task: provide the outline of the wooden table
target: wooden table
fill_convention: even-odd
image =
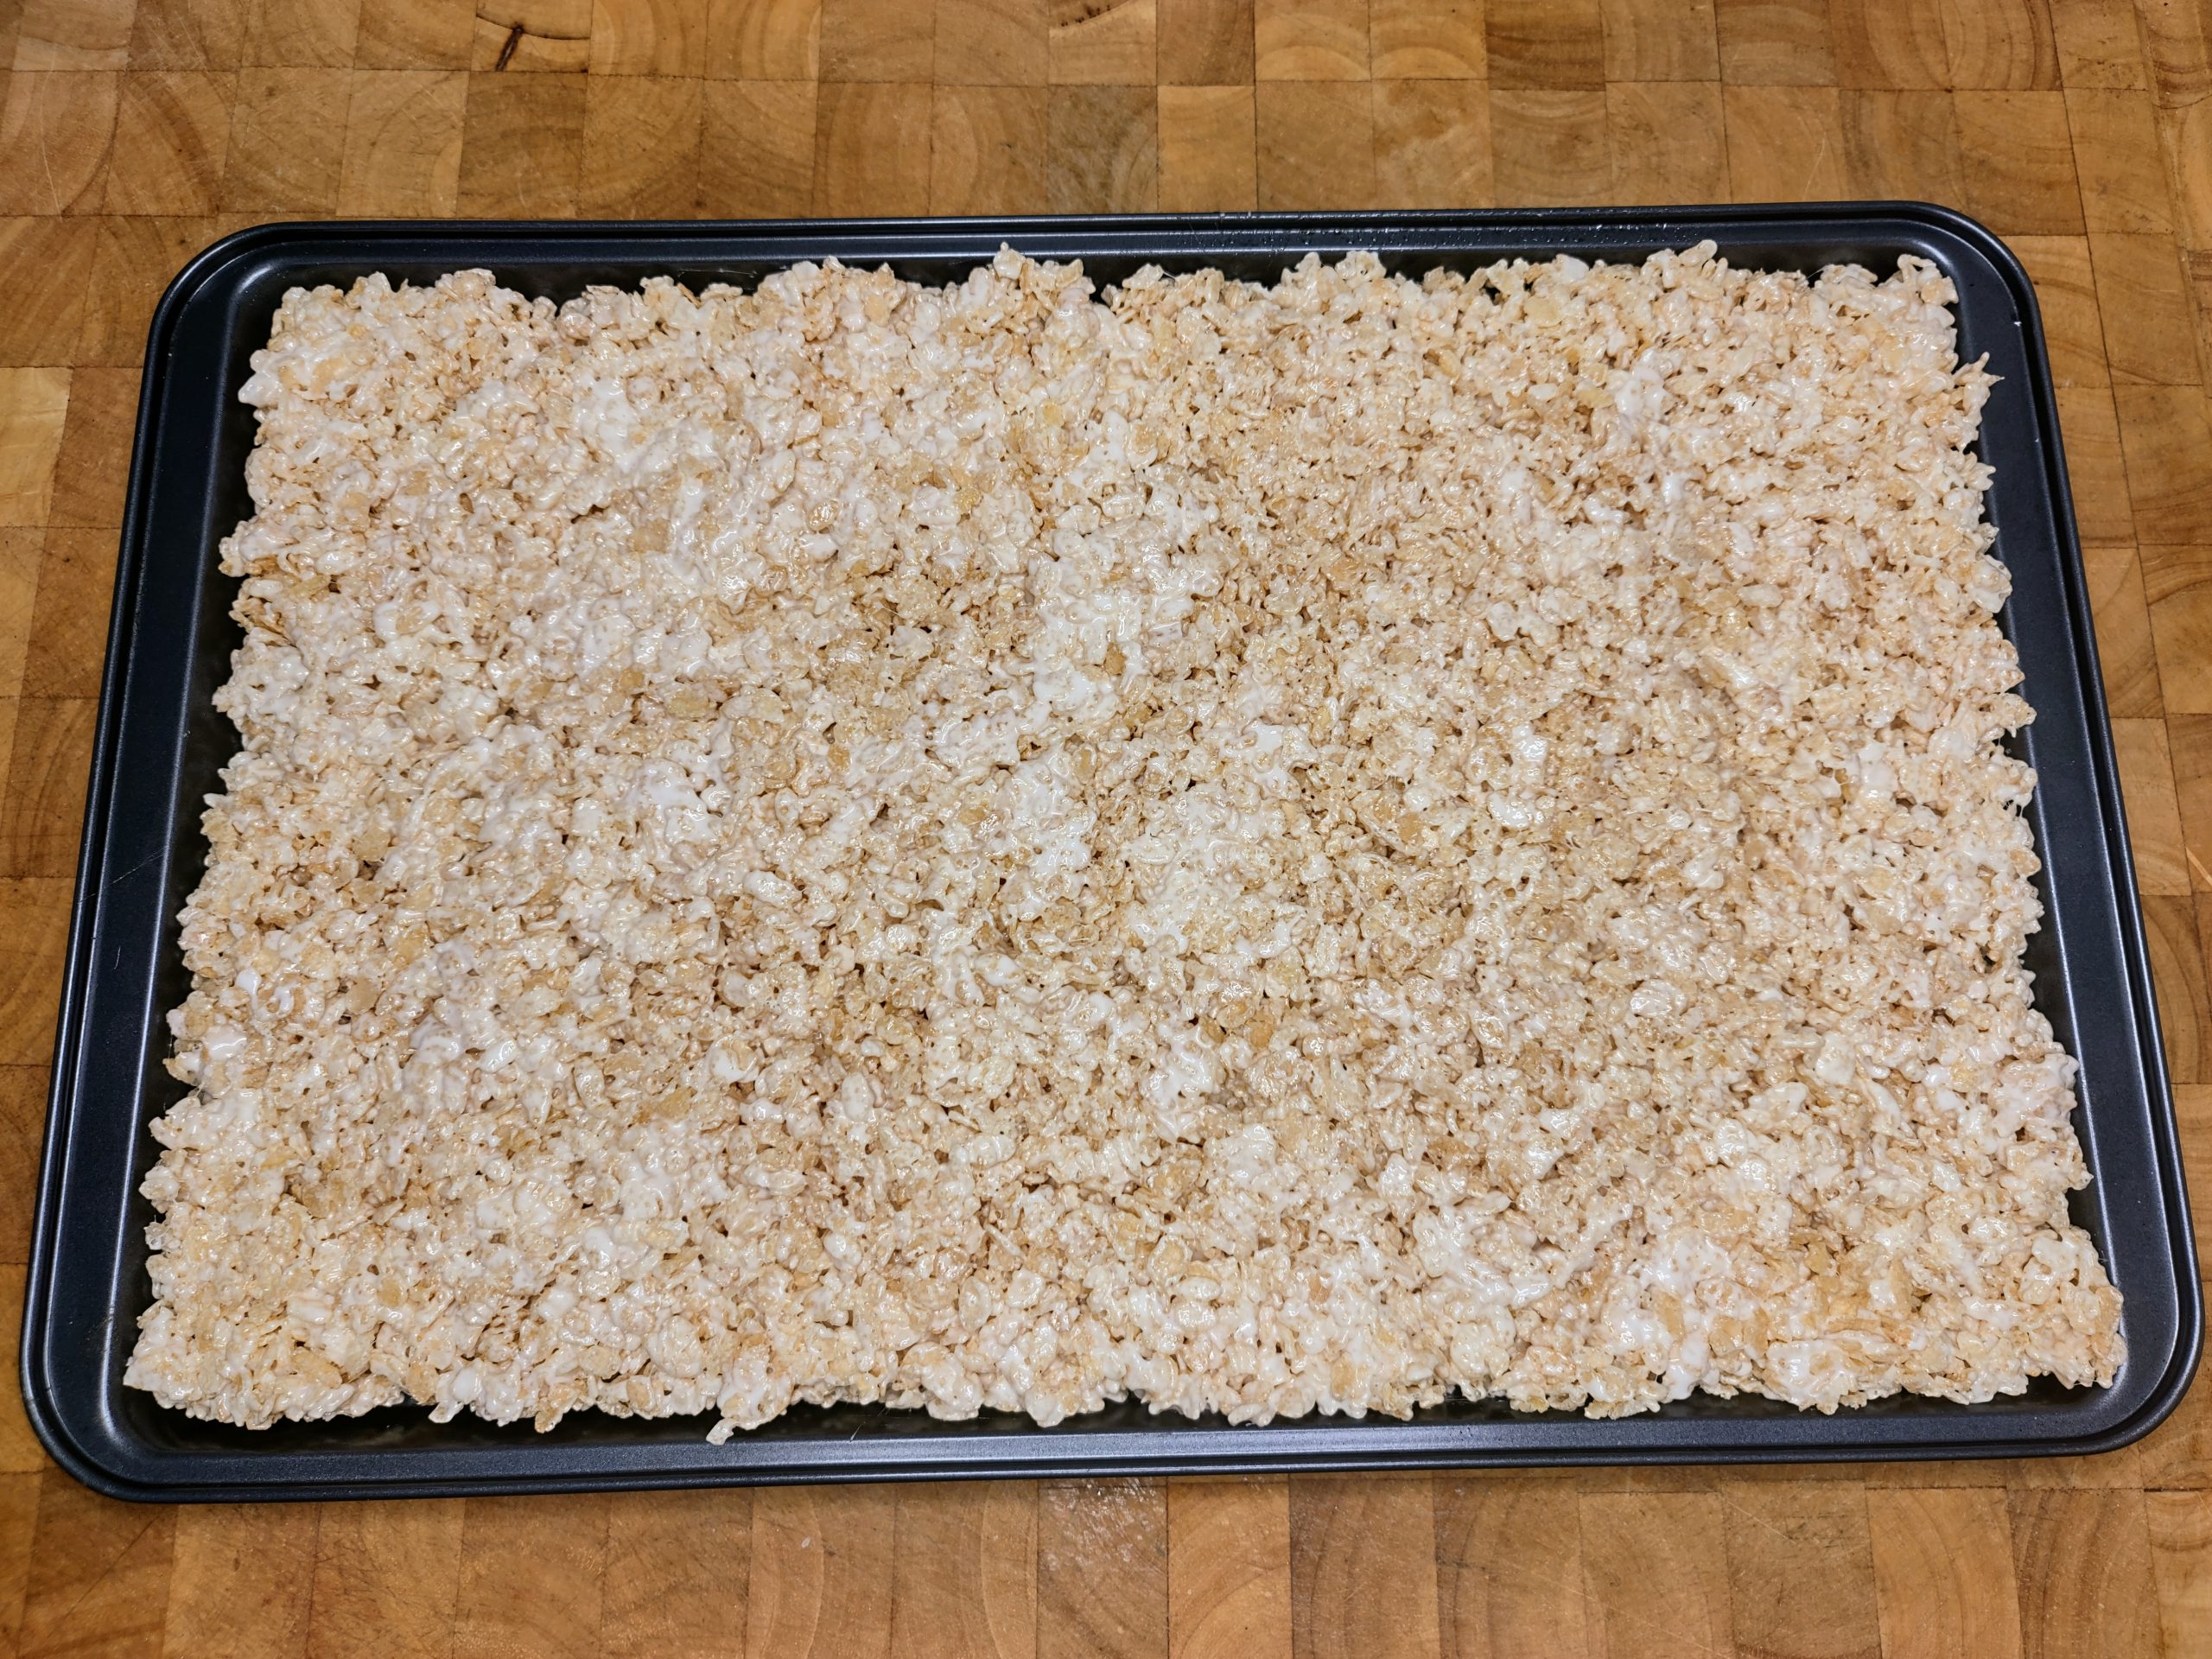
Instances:
[[[1915,195],[1961,206],[2005,234],[2034,272],[2044,303],[2185,1137],[2212,1171],[2212,7],[2196,0],[0,0],[0,1328],[14,1344],[56,993],[143,327],[166,276],[218,233],[257,219],[367,214],[651,216],[1516,204]],[[24,1655],[2194,1655],[2212,1652],[2212,1385],[2143,1446],[2085,1462],[1465,1477],[970,1485],[169,1511],[101,1501],[47,1464],[21,1420],[10,1367],[0,1422],[0,1631]]]

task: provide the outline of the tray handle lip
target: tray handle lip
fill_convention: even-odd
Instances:
[[[2118,920],[2151,1096],[2151,1124],[2175,1268],[2176,1343],[2158,1378],[2123,1422],[2081,1437],[1980,1445],[1885,1447],[1886,1461],[2083,1455],[2121,1448],[2147,1435],[2177,1408],[2200,1365],[2205,1316],[2158,1010],[2149,993],[2147,944],[2079,552],[2079,537],[2033,283],[2016,253],[1992,229],[1959,209],[1918,200],[1506,209],[800,219],[764,220],[399,219],[274,220],[226,234],[193,256],[168,285],[149,321],[80,846],[66,944],[17,1370],[27,1416],[40,1443],[72,1477],[105,1496],[136,1502],[228,1501],[356,1496],[413,1497],[514,1491],[514,1482],[489,1478],[305,1481],[245,1486],[151,1481],[124,1471],[62,1429],[43,1360],[54,1256],[53,1220],[66,1176],[76,1059],[85,1040],[83,1001],[99,912],[118,722],[124,701],[158,429],[155,417],[175,328],[189,303],[251,257],[364,238],[505,243],[537,238],[726,237],[741,243],[830,231],[922,238],[996,229],[1005,238],[1026,232],[1442,229],[1487,225],[1592,231],[1792,223],[1851,226],[1885,220],[1918,226],[1981,257],[2004,282],[2017,308],[2063,566],[2069,625],[2083,682],[2098,791],[2116,883]],[[1865,1457],[1866,1449],[1838,1444],[1707,1459],[1697,1452],[1613,1453],[1599,1459],[1488,1455],[1486,1466],[1713,1462],[1825,1462]],[[721,1471],[654,1485],[941,1478],[969,1471],[955,1465],[884,1465],[799,1471]],[[1439,1459],[1384,1452],[1373,1457],[1283,1459],[1284,1469],[1451,1467]],[[617,1490],[639,1482],[580,1475],[527,1483],[531,1491]],[[1188,1457],[1130,1462],[1131,1472],[1201,1472],[1210,1460]],[[1054,1473],[1056,1460],[1042,1457],[1001,1472]]]

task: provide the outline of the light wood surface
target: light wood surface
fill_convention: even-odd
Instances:
[[[12,1354],[66,920],[144,322],[167,276],[218,233],[265,218],[372,214],[653,216],[1540,204],[1890,195],[1933,198],[1977,213],[2014,243],[2042,289],[2188,1153],[2212,1175],[2212,6],[2204,0],[0,0],[0,1325]],[[1399,1656],[2195,1656],[2212,1649],[2212,1385],[2141,1447],[2081,1462],[887,1488],[167,1511],[101,1501],[47,1464],[22,1421],[10,1364],[0,1414],[0,1649],[30,1655],[440,1656],[602,1655]]]

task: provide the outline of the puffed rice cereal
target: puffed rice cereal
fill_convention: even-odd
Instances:
[[[417,1402],[438,1419],[709,1413],[717,1440],[806,1400],[1064,1419],[1121,1399],[1247,1422],[1315,1411],[1402,1414],[1453,1393],[1612,1416],[1707,1389],[1831,1410],[1902,1390],[1963,1401],[2115,1375],[2120,1302],[2066,1199],[2087,1178],[2069,1118],[2075,1068],[2031,1001],[2031,772],[2001,742],[2026,721],[1973,443],[1991,379],[1955,356],[1949,283],[1928,264],[1802,275],[1731,269],[1706,245],[1625,267],[1560,259],[1407,279],[1363,254],[1256,284],[1147,269],[1115,289],[1009,252],[950,288],[828,265],[695,295],[671,281],[533,302],[482,273],[290,292],[241,396],[259,411],[251,518],[223,545],[246,637],[219,701],[242,740],[204,818],[211,855],[181,920],[194,989],[171,1019],[185,1098],[156,1124],[152,1290],[127,1380],[190,1414],[255,1427]]]

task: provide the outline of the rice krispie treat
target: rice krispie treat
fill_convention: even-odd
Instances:
[[[1611,1414],[1744,1389],[1826,1410],[1902,1390],[1976,1402],[2049,1376],[2104,1383],[2122,1360],[2118,1298],[2066,1201],[2087,1178],[2069,1120],[2074,1067],[2030,1001],[2031,774],[2000,743],[2026,720],[1972,442],[1989,379],[1956,358],[1948,282],[1929,264],[1803,276],[1729,269],[1707,245],[1626,268],[1561,260],[1408,280],[1365,256],[1300,265],[1272,287],[1146,270],[1113,290],[1013,253],[942,289],[833,265],[695,296],[671,282],[531,302],[480,273],[290,293],[243,396],[260,411],[251,518],[224,545],[247,637],[220,701],[243,740],[205,818],[212,855],[181,919],[194,991],[172,1019],[186,1098],[156,1124],[153,1288],[128,1381],[193,1414],[256,1426],[400,1402],[549,1425],[569,1410],[713,1414],[718,1437],[809,1400],[1065,1418],[1122,1398],[1249,1422],[1316,1410],[1401,1414],[1453,1392]]]

